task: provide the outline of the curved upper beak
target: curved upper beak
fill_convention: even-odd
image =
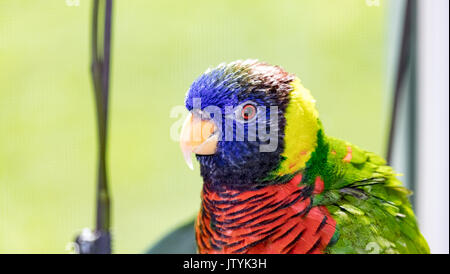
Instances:
[[[191,155],[193,153],[200,155],[211,155],[216,152],[218,140],[219,136],[216,124],[211,120],[203,120],[190,112],[183,125],[180,138],[180,145],[183,155],[188,166],[193,170],[193,165]]]

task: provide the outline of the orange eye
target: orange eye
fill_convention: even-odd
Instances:
[[[255,106],[251,104],[248,104],[244,106],[241,111],[241,115],[242,119],[246,121],[250,120],[254,117],[255,117],[257,110]]]

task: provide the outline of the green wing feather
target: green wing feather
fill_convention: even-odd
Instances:
[[[324,181],[325,191],[314,197],[314,205],[325,205],[337,223],[337,229],[332,242],[327,249],[327,253],[429,253],[428,245],[418,229],[417,223],[408,198],[411,193],[408,189],[404,188],[394,172],[382,158],[373,153],[365,151],[350,143],[325,136],[321,129],[318,134],[318,144],[316,150],[307,164],[303,183],[311,183],[316,176],[321,176]],[[346,157],[350,150],[352,158]]]

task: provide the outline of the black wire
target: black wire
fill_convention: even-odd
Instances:
[[[109,87],[110,64],[111,36],[112,0],[95,0],[93,6],[92,41],[92,63],[91,65],[97,113],[99,146],[98,165],[98,175],[96,199],[97,203],[96,216],[96,233],[99,238],[94,245],[98,245],[93,250],[97,253],[111,253],[111,238],[110,234],[111,218],[110,196],[108,187],[107,164],[107,137],[108,115]]]
[[[391,117],[388,145],[386,156],[387,161],[390,165],[392,162],[394,143],[398,119],[399,105],[400,101],[404,95],[404,85],[406,76],[411,63],[412,53],[412,39],[414,36],[413,29],[415,17],[414,14],[414,9],[416,0],[407,0],[403,26],[402,38],[400,50],[400,55],[398,63],[394,94]]]

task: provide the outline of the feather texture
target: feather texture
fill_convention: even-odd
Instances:
[[[196,239],[199,253],[429,253],[428,245],[420,232],[408,198],[410,191],[403,187],[391,167],[387,166],[384,160],[373,153],[365,151],[350,143],[327,136],[319,119],[314,100],[309,91],[303,87],[298,79],[281,68],[252,60],[235,62],[207,71],[195,81],[188,93],[186,103],[188,110],[193,111],[193,103],[195,96],[202,99],[201,109],[216,103],[221,109],[228,105],[237,106],[249,100],[266,107],[278,106],[278,149],[269,153],[263,153],[257,147],[263,142],[257,138],[251,141],[219,140],[215,155],[196,155],[199,161],[204,182],[201,209],[196,220]],[[213,117],[220,122],[223,117]]]

